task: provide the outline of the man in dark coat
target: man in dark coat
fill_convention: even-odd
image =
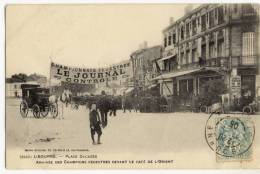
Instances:
[[[117,116],[116,115],[117,106],[116,99],[113,95],[110,100],[110,115],[111,117],[113,113],[113,116]]]
[[[100,112],[102,122],[102,126],[105,127],[107,126],[107,115],[109,111],[110,107],[110,101],[109,103],[106,93],[105,95],[105,91],[103,91],[102,90],[101,95],[98,101],[98,108]]]
[[[89,115],[89,119],[91,132],[92,144],[94,145],[96,144],[94,136],[96,132],[98,135],[98,137],[97,144],[101,144],[100,140],[101,134],[102,136],[102,131],[100,126],[101,122],[100,121],[100,117],[96,109],[96,104],[92,104],[91,107],[91,109]]]

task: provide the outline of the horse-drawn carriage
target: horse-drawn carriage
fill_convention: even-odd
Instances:
[[[56,102],[50,102],[49,100],[50,94],[50,90],[47,88],[43,88],[38,85],[27,84],[23,84],[21,85],[22,91],[22,101],[20,105],[20,113],[23,118],[27,117],[29,109],[30,110],[31,110],[35,118],[45,117],[50,113],[53,118],[56,118],[58,115],[58,106]]]

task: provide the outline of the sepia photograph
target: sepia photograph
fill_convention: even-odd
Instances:
[[[10,169],[260,169],[260,163],[260,39],[260,3],[220,3],[182,4],[178,3],[156,4],[111,3],[95,4],[6,4],[5,9],[5,168]]]

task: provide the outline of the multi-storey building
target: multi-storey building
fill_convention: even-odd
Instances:
[[[259,66],[259,6],[255,4],[205,4],[191,11],[184,16],[168,26],[163,31],[163,50],[162,57],[158,62],[162,70],[163,74],[155,78],[160,84],[160,88],[161,94],[166,96],[174,94],[179,95],[188,96],[192,94],[199,94],[201,86],[204,82],[210,79],[222,78],[228,86],[231,101],[234,95],[242,95],[249,90],[252,96],[256,96],[259,91],[260,86]],[[232,80],[234,76],[240,81],[235,83],[241,88],[234,94],[232,90]]]
[[[159,59],[160,57],[161,59],[161,52],[162,48],[159,44],[158,46],[155,46],[147,48],[146,47],[138,50],[134,52],[130,55],[132,63],[133,69],[133,76],[134,86],[139,88],[140,89],[144,89],[152,85],[153,83],[153,78],[157,77],[156,76],[156,73],[153,68],[153,65],[154,61]]]

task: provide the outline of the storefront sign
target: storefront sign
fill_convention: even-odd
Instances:
[[[241,77],[239,76],[234,76],[232,77],[231,78],[231,84],[230,86],[233,97],[234,95],[238,97],[241,95]]]
[[[99,69],[93,68],[82,68],[66,66],[54,63],[51,63],[51,78],[55,78],[60,80],[61,81],[73,83],[87,84],[91,84],[102,83],[109,81],[115,81],[129,77],[131,69],[130,62],[126,62],[128,63],[124,63],[116,65],[111,66],[107,68],[97,68]]]

